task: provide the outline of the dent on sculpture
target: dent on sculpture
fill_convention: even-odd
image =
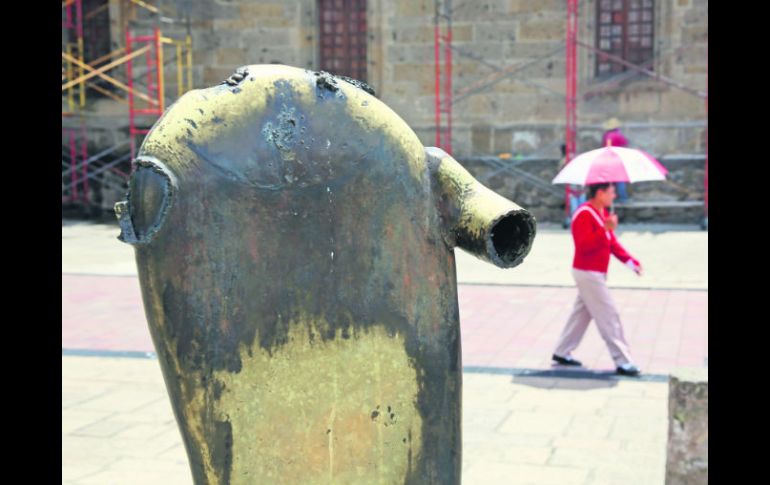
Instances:
[[[531,248],[536,222],[528,212],[481,185],[451,157],[439,149],[423,147],[412,130],[362,83],[286,66],[246,65],[220,85],[187,93],[158,120],[140,149],[127,200],[116,206],[124,241],[134,245],[148,323],[196,484],[311,483],[459,484],[461,459],[461,372],[459,319],[453,247],[460,247],[502,268],[518,265]]]

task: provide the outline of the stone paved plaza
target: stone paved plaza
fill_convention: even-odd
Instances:
[[[532,253],[520,267],[505,272],[457,251],[460,308],[463,339],[463,484],[660,484],[664,482],[668,387],[665,374],[678,367],[707,365],[707,234],[694,227],[639,226],[619,231],[620,241],[645,264],[646,273],[641,279],[613,262],[608,280],[618,302],[631,348],[647,375],[642,379],[612,377],[612,362],[593,324],[575,355],[583,360],[589,371],[570,373],[552,367],[548,358],[576,294],[568,275],[572,248],[569,233],[557,227],[540,227]],[[192,484],[186,457],[146,327],[131,248],[117,241],[117,226],[64,221],[62,229],[62,436],[63,484]]]

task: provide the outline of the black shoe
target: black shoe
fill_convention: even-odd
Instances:
[[[553,354],[552,359],[558,363],[563,365],[572,366],[582,366],[581,362],[571,357],[561,357],[555,354]]]
[[[632,364],[625,364],[622,366],[617,366],[616,373],[620,375],[631,376],[638,376],[641,372],[639,368]]]

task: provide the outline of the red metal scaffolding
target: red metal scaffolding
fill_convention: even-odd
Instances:
[[[567,0],[566,42],[566,93],[565,100],[566,112],[565,135],[565,165],[572,160],[576,152],[577,114],[577,33],[578,7],[578,0]],[[572,190],[568,184],[565,189],[565,211],[567,220],[570,215],[570,197]]]
[[[599,49],[577,39],[578,0],[567,0],[566,57],[566,121],[565,125],[566,163],[570,162],[575,155],[576,145],[577,79],[577,64],[576,47],[580,46],[595,53],[604,59],[608,59],[625,67],[631,71],[644,74],[659,82],[681,90],[704,100],[706,113],[705,146],[704,203],[704,218],[701,225],[706,230],[708,223],[708,100],[707,86],[705,92],[698,91],[649,69],[647,65],[652,63],[644,63],[640,65],[629,62],[622,58]],[[568,221],[570,209],[569,198],[571,190],[568,185],[565,189],[565,210]]]
[[[68,34],[62,49],[62,84],[63,104],[62,117],[71,119],[77,116],[80,120],[79,127],[62,127],[62,202],[89,204],[89,179],[107,171],[117,173],[124,181],[129,175],[116,167],[136,155],[138,137],[149,132],[147,128],[164,111],[164,44],[170,44],[176,48],[176,68],[178,97],[192,88],[192,45],[190,35],[181,40],[162,37],[159,27],[154,27],[151,35],[134,35],[127,27],[129,18],[123,16],[125,28],[125,46],[94,59],[85,59],[83,20],[93,19],[96,14],[106,14],[107,2],[84,14],[82,0],[65,0],[62,4],[62,30]],[[90,157],[88,153],[88,140],[85,120],[86,93],[91,89],[114,100],[128,105],[129,129],[129,141],[104,150]],[[121,0],[124,14],[129,11],[126,6],[135,7],[141,7],[159,16],[161,10],[140,0]],[[139,77],[146,76],[146,88],[141,88],[141,83],[135,74],[140,68],[136,63],[139,57],[144,57],[144,72],[139,73]],[[111,161],[99,160],[103,157],[119,155],[125,144],[130,144],[130,152]],[[125,83],[117,78],[122,73],[106,74],[125,63]],[[98,79],[100,83],[108,82],[113,92],[94,82]],[[94,57],[100,55],[92,52],[88,55]],[[126,97],[119,96],[122,91]]]
[[[131,159],[135,158],[137,147],[137,136],[148,134],[149,128],[137,128],[137,115],[145,115],[158,116],[162,115],[164,109],[163,64],[163,57],[162,42],[159,28],[155,27],[152,35],[132,36],[131,31],[126,29],[125,52],[129,57],[133,50],[134,44],[143,44],[149,48],[145,50],[145,63],[147,80],[146,85],[147,91],[144,105],[138,107],[135,94],[135,82],[133,74],[133,58],[129,58],[126,65],[128,83],[129,119],[129,132],[131,151]]]
[[[62,202],[74,203],[77,202],[88,202],[88,194],[89,190],[88,177],[88,168],[87,135],[84,122],[81,117],[80,128],[68,128],[62,127],[63,148],[66,150],[69,160],[70,190],[67,197],[63,197]],[[79,183],[81,187],[81,191],[79,196],[78,187]],[[80,141],[80,146],[78,147],[78,141]]]
[[[578,33],[580,0],[567,0],[566,39],[563,45],[536,58],[511,66],[501,67],[489,62],[479,55],[468,52],[451,44],[452,13],[471,3],[465,2],[453,10],[449,1],[435,0],[434,51],[435,73],[435,123],[436,145],[451,153],[452,123],[451,114],[453,105],[490,88],[503,80],[517,76],[523,71],[566,50],[565,94],[559,93],[546,86],[523,79],[517,80],[565,98],[565,155],[567,163],[575,157],[577,149],[577,111],[579,99],[588,99],[608,88],[615,89],[624,81],[640,73],[662,83],[703,99],[706,104],[706,123],[708,123],[707,102],[707,93],[694,89],[650,69],[653,65],[667,56],[681,53],[688,45],[682,44],[657,53],[654,57],[638,64],[633,63],[579,40]],[[591,51],[605,59],[622,66],[628,70],[596,83],[579,96],[577,82],[577,46]],[[494,72],[452,94],[452,52],[481,63],[491,68]],[[704,184],[705,188],[704,205],[705,216],[703,224],[707,226],[708,204],[708,128],[706,124],[705,139],[706,156]],[[569,185],[565,191],[565,211],[569,216]]]
[[[78,70],[78,76],[84,76],[84,69],[82,65],[84,62],[84,45],[82,0],[68,0],[62,3],[65,18],[62,22],[62,30],[68,32],[68,38],[63,51],[73,60],[68,60],[62,70],[63,79],[71,79],[76,76],[75,70]],[[68,111],[62,114],[65,116],[73,115],[77,107],[83,108],[85,104],[85,84],[81,83],[78,87],[77,102],[75,100],[76,95],[75,92],[76,85],[69,87],[66,94],[67,98]],[[79,64],[72,61],[79,61]]]
[[[81,170],[84,178],[88,172],[87,140],[84,120],[81,113],[79,117],[79,128],[68,128],[62,127],[63,153],[69,160],[68,174],[70,178],[70,188],[68,196],[62,198],[62,202],[72,203],[82,201],[87,202],[89,189],[88,182],[78,178]],[[83,63],[84,56],[83,13],[82,0],[66,0],[62,5],[64,12],[64,19],[62,23],[62,31],[68,31],[68,39],[64,47],[64,52],[73,59]],[[74,117],[78,108],[82,108],[85,104],[85,84],[80,84],[76,95],[75,85],[66,90],[67,106],[67,111],[62,112],[62,117]],[[62,69],[63,79],[83,75],[83,68],[76,65],[72,62],[67,62]],[[80,183],[80,192],[77,188]]]
[[[706,121],[705,138],[704,142],[705,146],[705,165],[704,188],[704,201],[705,215],[704,220],[702,225],[705,230],[708,226],[708,205],[709,201],[708,196],[708,96],[706,96],[704,100],[706,115]],[[708,76],[707,74],[706,83],[706,91],[708,91]]]
[[[434,40],[435,82],[435,111],[436,133],[436,146],[441,148],[449,154],[452,155],[452,106],[453,102],[452,87],[452,44],[451,0],[441,2],[437,0],[435,6]],[[442,46],[443,44],[443,67],[441,60]],[[441,95],[442,86],[444,91],[443,100]],[[443,12],[440,10],[443,3]]]

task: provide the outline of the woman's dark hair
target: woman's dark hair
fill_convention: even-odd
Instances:
[[[615,185],[612,183],[601,183],[599,184],[593,184],[588,186],[588,198],[590,199],[594,198],[598,190],[607,190],[611,185]]]

